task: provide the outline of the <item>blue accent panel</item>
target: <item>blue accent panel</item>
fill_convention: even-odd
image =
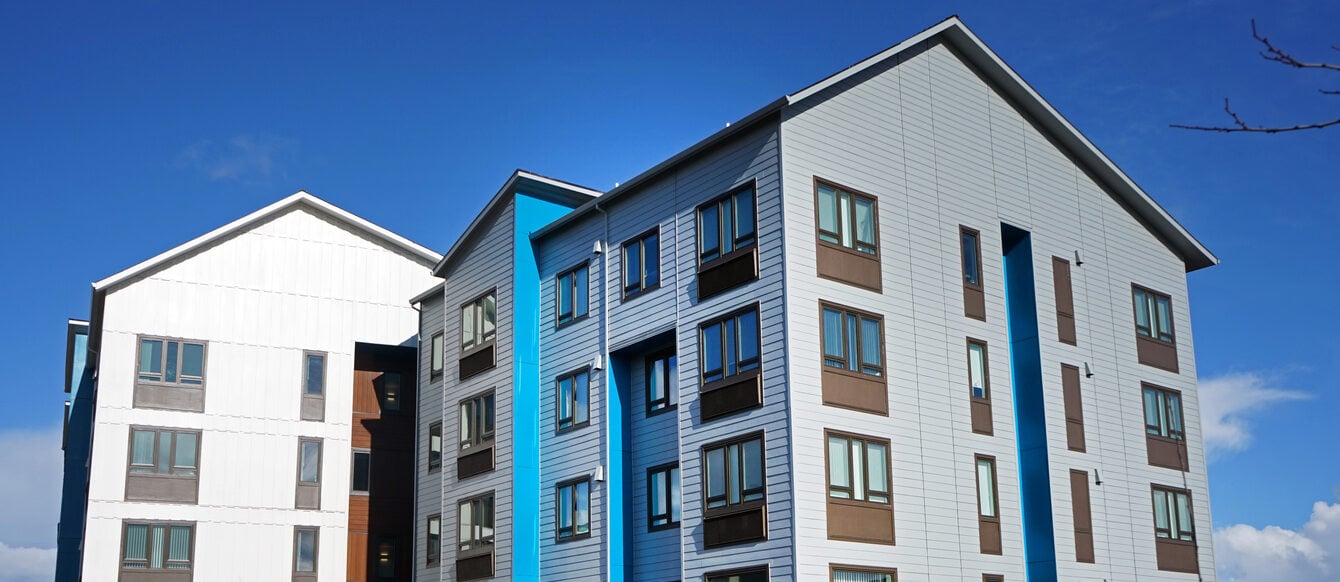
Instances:
[[[1027,582],[1056,582],[1058,578],[1051,499],[1043,385],[1031,238],[1030,233],[1002,223],[1002,236],[1004,251],[1005,293],[1017,440],[1026,573]]]
[[[631,434],[625,431],[625,426],[629,426],[629,405],[631,401],[629,367],[624,358],[611,358],[606,354],[608,364],[607,385],[612,389],[607,390],[608,405],[607,409],[609,460],[605,486],[609,505],[609,514],[605,521],[609,528],[609,582],[619,582],[632,577],[628,569],[632,565],[626,550],[632,547],[631,528],[625,527],[632,514],[625,510],[626,504],[631,497],[631,491],[626,490],[625,484],[633,482],[631,474],[632,464],[627,456],[631,453]]]
[[[61,510],[58,527],[58,549],[55,580],[59,582],[80,580],[82,562],[81,543],[84,535],[88,481],[87,461],[90,455],[93,424],[94,384],[92,369],[86,365],[88,330],[84,327],[75,338],[71,375],[71,404],[66,424]]]
[[[538,582],[540,569],[539,510],[540,506],[539,401],[540,396],[539,357],[540,280],[537,259],[528,235],[567,213],[571,208],[518,193],[514,196],[513,289],[513,435],[513,549],[512,580]]]

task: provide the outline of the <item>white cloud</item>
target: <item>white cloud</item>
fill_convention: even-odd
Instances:
[[[49,582],[55,576],[56,550],[24,547],[10,547],[0,542],[0,582]]]
[[[8,429],[0,432],[0,477],[0,522],[0,543],[12,548],[49,548],[55,546],[63,472],[63,454],[61,448],[61,426],[56,425],[45,429]],[[4,574],[4,569],[0,567],[0,579]]]
[[[1218,454],[1245,449],[1252,441],[1251,427],[1247,417],[1274,403],[1310,398],[1309,394],[1270,386],[1274,379],[1258,373],[1232,373],[1200,380],[1198,390],[1203,427],[1203,436],[1209,455],[1213,458]]]
[[[1271,525],[1260,529],[1240,524],[1219,529],[1214,532],[1215,557],[1220,578],[1225,582],[1272,582],[1284,580],[1292,582],[1316,582],[1333,581],[1340,577],[1340,503],[1329,504],[1318,500],[1314,505],[1310,520],[1300,530],[1290,530]]]
[[[223,143],[217,143],[212,140],[202,140],[187,147],[179,154],[177,162],[180,167],[192,168],[202,172],[212,181],[264,182],[277,173],[282,174],[282,165],[291,158],[296,146],[295,140],[264,134],[253,135],[240,134]]]

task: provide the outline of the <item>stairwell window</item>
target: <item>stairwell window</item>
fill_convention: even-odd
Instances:
[[[584,369],[559,378],[557,382],[557,427],[560,432],[589,425],[589,409],[590,381],[589,370]]]
[[[558,542],[590,536],[590,477],[585,477],[580,479],[559,484],[556,488],[555,504],[556,524],[556,535]]]
[[[650,468],[648,474],[649,529],[653,531],[666,528],[678,527],[680,520],[680,485],[679,468],[677,463]]]
[[[659,261],[659,228],[655,228],[623,244],[622,249],[623,284],[623,295],[625,299],[659,287]]]
[[[121,557],[121,569],[122,573],[179,572],[190,572],[193,567],[193,543],[194,523],[168,522],[125,522],[123,532],[123,549]]]
[[[560,327],[586,317],[589,309],[589,268],[587,262],[558,275],[556,282],[556,322]]]

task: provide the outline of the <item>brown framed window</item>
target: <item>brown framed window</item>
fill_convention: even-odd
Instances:
[[[1136,333],[1138,361],[1143,364],[1173,372],[1179,372],[1171,300],[1171,296],[1132,283],[1133,307]]]
[[[193,568],[194,532],[195,522],[170,522],[124,521],[122,531],[122,546],[120,570],[123,574],[144,573],[185,573],[188,580]]]
[[[590,513],[591,502],[590,495],[591,480],[589,476],[557,484],[555,491],[556,540],[563,541],[589,537],[591,532]]]
[[[751,180],[700,206],[697,210],[698,298],[705,298],[721,293],[758,278],[756,191],[755,182]]]
[[[429,427],[428,446],[428,471],[433,472],[440,471],[442,464],[443,442],[443,427],[441,421],[432,423]]]
[[[315,581],[318,572],[319,528],[314,527],[296,526],[294,530],[294,553],[292,578],[296,581]]]
[[[556,287],[555,291],[556,301],[556,325],[560,327],[584,318],[589,314],[589,284],[590,280],[588,263],[584,262],[579,265],[559,274],[556,278]]]
[[[622,244],[622,281],[623,297],[627,299],[660,287],[659,227],[656,227]]]
[[[426,547],[425,551],[426,561],[426,566],[431,567],[435,566],[440,562],[441,550],[441,515],[428,516],[426,527]]]
[[[303,384],[300,415],[301,420],[323,421],[324,415],[327,353],[315,351],[303,351]]]
[[[989,371],[988,347],[985,341],[968,338],[967,343],[968,377],[970,392],[970,407],[972,432],[989,435],[993,434],[993,428]]]
[[[819,276],[879,292],[883,289],[879,258],[878,208],[875,197],[815,177],[817,263]]]
[[[437,332],[431,337],[430,344],[430,380],[436,380],[442,376],[444,369],[444,336],[443,332]]]
[[[557,378],[557,429],[561,432],[589,425],[590,383],[590,370],[585,368]]]
[[[199,431],[131,426],[125,495],[127,501],[151,501],[177,503],[196,503],[198,498],[198,476],[201,435]]]
[[[1057,319],[1058,341],[1071,345],[1077,345],[1073,292],[1071,276],[1071,265],[1068,260],[1053,256],[1052,260],[1054,288]]]
[[[1194,527],[1190,492],[1185,489],[1154,484],[1151,485],[1157,564],[1159,570],[1186,572],[1199,572],[1195,529]]]
[[[961,265],[964,295],[965,316],[984,321],[986,320],[984,285],[980,232],[976,230],[961,225],[959,232],[961,251]]]
[[[725,571],[711,572],[704,575],[705,582],[769,582],[769,569],[767,565],[759,565]]]
[[[700,414],[704,422],[760,406],[762,402],[759,309],[757,304],[703,324],[699,328],[700,377]]]
[[[298,454],[295,508],[300,509],[320,509],[321,474],[322,464],[322,440],[313,438],[300,438],[298,444]]]
[[[998,555],[1002,553],[999,501],[995,457],[978,454],[975,458],[975,469],[978,500],[980,549],[981,553]]]
[[[897,573],[895,569],[875,568],[860,566],[831,564],[830,569],[830,582],[897,582]]]
[[[680,479],[678,462],[648,468],[648,501],[649,531],[678,527],[680,520]]]
[[[884,357],[883,321],[882,316],[827,302],[820,302],[820,314],[822,338],[822,383],[823,403],[827,405],[884,415],[888,412],[887,384]]]
[[[645,379],[647,391],[646,397],[647,401],[646,412],[648,416],[674,409],[677,405],[678,397],[677,377],[678,379],[677,355],[672,351],[655,354],[645,360],[646,375]]]
[[[369,494],[372,474],[371,468],[372,458],[372,452],[368,449],[353,449],[352,453],[351,470],[351,495],[361,495],[365,496]]]
[[[1182,398],[1180,391],[1145,383],[1142,386],[1142,394],[1147,448],[1149,464],[1184,471],[1189,468],[1186,450]]]
[[[1080,374],[1078,367],[1062,363],[1061,370],[1064,410],[1066,425],[1067,446],[1069,450],[1085,453],[1086,449]]]
[[[827,527],[829,538],[872,543],[894,544],[894,537],[891,486],[890,449],[889,440],[829,430],[825,431],[826,445],[826,469],[828,486]]]
[[[139,336],[137,346],[137,365],[133,404],[136,408],[152,408],[203,412],[207,345],[204,341],[161,337]]]
[[[710,445],[703,449],[703,460],[706,474],[705,507],[710,511],[765,500],[766,492],[762,434],[756,434],[744,438]]]
[[[1071,469],[1070,474],[1070,483],[1072,506],[1072,514],[1075,538],[1076,561],[1083,563],[1095,563],[1095,558],[1088,472]]]

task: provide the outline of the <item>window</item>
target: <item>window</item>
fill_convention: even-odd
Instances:
[[[633,297],[643,292],[657,288],[659,284],[659,229],[654,229],[622,244],[623,293],[625,298]]]
[[[982,256],[980,235],[978,231],[961,226],[959,230],[961,250],[961,266],[963,285],[964,313],[966,317],[986,321],[986,313]]]
[[[560,541],[590,536],[590,478],[582,479],[559,484],[556,489],[555,505],[556,519],[556,537]]]
[[[969,338],[967,341],[968,375],[970,390],[970,416],[972,431],[976,433],[989,435],[993,434],[991,399],[987,346],[985,342]]]
[[[755,197],[754,183],[750,183],[698,208],[698,234],[700,265],[704,265],[727,256],[734,252],[754,247],[756,242]]]
[[[712,572],[705,575],[706,582],[769,582],[768,566],[755,566],[752,567],[724,572]]]
[[[325,380],[325,355],[321,353],[307,352],[304,355],[305,363],[304,370],[305,374],[304,381],[304,395],[319,396],[324,394]]]
[[[444,366],[444,335],[441,331],[433,335],[430,341],[430,378],[435,379],[439,377],[443,374]]]
[[[367,450],[355,449],[352,454],[352,474],[351,493],[357,495],[367,495],[370,490],[371,468],[371,451]]]
[[[397,548],[397,539],[393,536],[383,536],[379,541],[377,546],[376,565],[375,570],[378,579],[394,579],[396,574]]]
[[[876,219],[876,203],[873,197],[848,190],[819,180],[816,184],[818,213],[818,236],[821,241],[855,250],[870,255],[878,255],[878,245]]]
[[[317,557],[319,529],[314,527],[296,527],[294,531],[294,560],[293,571],[295,575],[308,574],[316,574],[318,564]]]
[[[442,465],[443,440],[442,423],[436,421],[429,426],[428,449],[428,470],[432,472],[440,470]]]
[[[656,355],[646,359],[647,414],[650,415],[672,409],[676,406],[678,397],[677,377],[677,358],[674,352]]]
[[[199,440],[200,433],[195,431],[180,431],[168,429],[131,428],[131,458],[128,472],[133,475],[196,476],[198,468]]]
[[[1171,301],[1170,296],[1139,287],[1133,287],[1133,296],[1135,311],[1135,320],[1137,333],[1142,336],[1153,338],[1163,342],[1174,343],[1175,339],[1172,323],[1171,308]]]
[[[656,530],[665,528],[678,527],[680,520],[680,481],[678,463],[650,468],[648,472],[649,530]]]
[[[376,382],[380,399],[382,413],[393,412],[399,412],[401,409],[402,393],[402,377],[398,372],[384,372],[377,378]]]
[[[831,582],[896,582],[896,571],[891,570],[875,569],[850,566],[836,566],[831,566]]]
[[[163,523],[143,523],[129,522],[124,524],[121,568],[122,572],[169,571],[190,572],[193,566],[193,543],[194,523],[167,522]]]
[[[465,400],[460,403],[460,435],[459,447],[462,451],[491,443],[494,439],[495,425],[495,395],[493,391]]]
[[[707,324],[701,328],[700,343],[702,354],[702,377],[704,384],[720,380],[760,368],[760,359],[758,311],[756,306],[747,310]]]
[[[138,381],[142,381],[189,386],[201,386],[204,382],[205,343],[142,337],[140,341],[139,356]]]
[[[428,518],[427,523],[427,534],[426,538],[427,544],[425,555],[426,555],[426,565],[430,567],[437,565],[440,561],[441,547],[441,515],[433,515]]]
[[[762,435],[756,435],[741,440],[708,446],[704,450],[704,463],[706,470],[706,506],[708,510],[725,508],[750,502],[765,500],[765,485]]]
[[[561,377],[557,381],[557,429],[562,431],[589,425],[589,370],[583,370]]]
[[[320,509],[320,483],[322,448],[322,440],[303,438],[299,440],[298,463],[295,508],[300,509]]]
[[[829,367],[874,376],[884,376],[882,330],[882,320],[876,316],[830,305],[822,306],[824,364]]]
[[[1077,339],[1075,323],[1075,314],[1071,273],[1071,265],[1068,260],[1057,257],[1052,257],[1054,291],[1056,306],[1058,337],[1058,341],[1071,345],[1077,345]]]
[[[1161,538],[1188,541],[1195,541],[1194,530],[1191,514],[1191,509],[1189,493],[1185,490],[1154,486],[1152,490],[1155,527],[1156,537]]]
[[[1183,419],[1180,394],[1173,391],[1145,385],[1143,389],[1145,424],[1147,434],[1181,441],[1184,437]]]
[[[888,441],[880,441],[833,433],[829,433],[827,437],[828,477],[829,497],[883,504],[890,504],[890,469]]]
[[[589,272],[587,263],[583,264],[559,275],[556,284],[556,322],[559,327],[585,317],[588,313],[589,303],[588,289],[589,281]]]
[[[491,344],[494,340],[496,327],[496,292],[490,292],[462,306],[462,351],[467,351],[473,348]]]
[[[995,458],[978,454],[975,458],[975,469],[977,486],[979,517],[979,540],[981,553],[998,555],[1002,554],[1001,523],[999,512],[999,500]]]
[[[463,552],[483,548],[491,548],[494,542],[494,496],[491,494],[462,501],[458,504],[458,551]]]

